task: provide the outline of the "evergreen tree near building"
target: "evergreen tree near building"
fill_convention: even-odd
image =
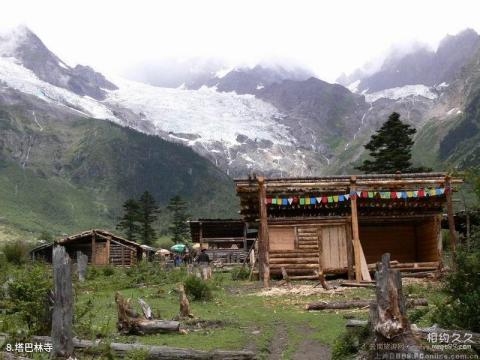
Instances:
[[[140,227],[139,223],[140,217],[139,213],[140,207],[139,203],[134,199],[127,199],[123,205],[123,215],[116,227],[117,229],[122,231],[125,235],[128,240],[132,241],[136,241],[137,238],[140,231]]]
[[[393,112],[388,119],[364,147],[369,151],[370,159],[365,160],[362,164],[355,168],[366,173],[384,173],[386,174],[399,172],[406,173],[430,171],[430,169],[421,167],[413,168],[411,160],[411,151],[414,143],[413,139],[416,129],[400,120],[400,114]]]
[[[157,236],[155,229],[153,228],[153,224],[155,223],[158,217],[159,209],[154,198],[150,192],[145,191],[141,196],[138,202],[139,204],[139,236],[140,242],[146,245],[152,245]]]
[[[167,207],[170,212],[172,217],[170,227],[169,225],[169,230],[172,236],[172,240],[176,243],[182,243],[187,242],[190,236],[189,229],[187,222],[189,216],[187,212],[187,203],[178,195],[172,198],[171,198]]]

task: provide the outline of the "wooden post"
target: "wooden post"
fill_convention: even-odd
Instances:
[[[453,206],[452,197],[453,190],[451,186],[451,178],[448,174],[445,178],[445,193],[447,204],[447,212],[449,229],[452,252],[454,263],[456,259],[456,245],[458,240],[456,231],[455,227]]]
[[[77,267],[78,277],[80,282],[84,282],[86,277],[87,265],[88,261],[88,257],[80,251],[77,251]]]
[[[110,254],[111,242],[111,238],[112,237],[108,236],[106,242],[106,252],[107,260],[107,264],[110,264]]]
[[[53,268],[54,294],[54,300],[52,316],[52,338],[53,350],[55,355],[67,358],[73,354],[73,335],[72,330],[73,308],[73,296],[71,270],[71,261],[63,246],[56,246],[53,250],[52,262]]]
[[[355,265],[355,278],[357,283],[361,282],[362,277],[361,272],[361,257],[360,250],[361,246],[359,236],[358,216],[357,209],[357,197],[355,192],[356,190],[356,176],[352,176],[351,179],[350,191],[351,209],[352,232],[353,240],[354,253]]]
[[[259,189],[259,202],[260,216],[259,249],[261,260],[262,260],[260,264],[259,273],[263,280],[264,287],[269,287],[270,274],[269,261],[269,244],[268,223],[267,210],[265,200],[266,202],[266,190],[265,181],[264,177],[259,177],[257,178]]]
[[[94,230],[92,230],[92,235],[91,248],[92,246],[91,253],[91,261],[92,265],[95,265],[96,263],[96,234]]]
[[[203,248],[203,223],[201,222],[199,222],[199,236],[200,248],[200,252]]]

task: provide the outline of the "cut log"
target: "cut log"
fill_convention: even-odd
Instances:
[[[108,347],[119,357],[125,357],[126,354],[133,351],[140,351],[148,353],[146,359],[151,360],[178,360],[182,359],[189,360],[250,360],[256,358],[255,353],[250,351],[229,351],[221,350],[205,351],[189,349],[169,347],[165,346],[151,346],[139,344],[110,343]],[[75,348],[80,349],[94,351],[98,349],[99,353],[103,349],[105,344],[99,340],[94,341],[84,340],[74,338],[73,343]],[[42,343],[51,342],[51,338],[44,336],[33,336],[31,341]]]
[[[88,256],[84,254],[80,251],[77,251],[77,267],[78,277],[80,282],[84,282],[86,277],[87,266],[88,262]]]
[[[373,283],[367,282],[363,283],[363,282],[358,283],[354,282],[345,282],[341,283],[341,286],[346,287],[353,287],[370,288],[375,288],[375,284]]]
[[[129,299],[125,299],[117,292],[115,296],[115,300],[117,304],[118,319],[117,323],[117,327],[120,332],[124,334],[135,334],[139,335],[148,334],[168,332],[180,332],[180,324],[178,321],[156,320],[154,319],[150,320],[140,316],[131,308]]]
[[[326,302],[322,301],[310,303],[305,306],[306,310],[319,310],[342,309],[367,308],[371,304],[376,305],[375,300],[356,300],[341,302]],[[406,305],[407,307],[424,306],[428,306],[428,301],[423,298],[419,299],[411,299],[407,301]]]
[[[53,250],[52,258],[54,290],[52,320],[52,339],[53,351],[56,356],[68,358],[73,354],[73,344],[72,340],[73,336],[72,328],[73,312],[73,295],[71,271],[71,261],[64,247],[62,246],[56,246]]]

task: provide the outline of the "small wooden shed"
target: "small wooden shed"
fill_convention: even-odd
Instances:
[[[444,173],[420,173],[416,174],[402,174],[343,176],[330,176],[310,178],[286,178],[266,179],[262,177],[235,180],[237,193],[241,202],[241,214],[250,227],[259,227],[259,253],[260,277],[280,273],[283,266],[289,274],[305,278],[314,277],[316,273],[345,273],[359,281],[368,278],[368,264],[373,264],[386,252],[391,253],[391,259],[408,267],[436,267],[441,258],[441,223],[444,207],[448,202],[452,222],[451,196],[455,184],[462,183],[461,179],[451,178]]]
[[[246,257],[257,236],[257,229],[249,230],[247,225],[242,219],[201,219],[189,222],[192,240],[194,242],[200,243],[200,248],[207,249],[207,253],[212,260],[219,260],[226,263],[234,263],[243,261]]]
[[[89,264],[100,265],[131,266],[135,264],[143,258],[150,259],[153,255],[155,250],[153,248],[145,247],[135,242],[127,240],[104,230],[94,229],[60,239],[53,243],[41,245],[31,251],[31,256],[33,260],[41,259],[48,262],[52,262],[52,250],[54,245],[60,245],[64,246],[71,259],[75,261],[77,256],[77,252],[80,251],[87,256]]]

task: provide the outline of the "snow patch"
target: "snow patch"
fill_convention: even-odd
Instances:
[[[242,144],[237,139],[238,135],[243,135],[254,141],[268,140],[275,144],[291,145],[288,128],[276,121],[282,116],[275,107],[257,98],[253,95],[238,95],[234,93],[221,93],[212,88],[203,87],[198,90],[186,90],[167,88],[162,88],[122,79],[117,77],[113,82],[118,86],[118,90],[109,91],[105,102],[127,108],[138,114],[142,113],[158,132],[169,132],[177,134],[194,134],[200,137],[193,142],[208,143],[220,142],[228,147]]]
[[[437,94],[436,94],[430,90],[432,89],[422,84],[415,85],[407,85],[402,87],[398,87],[387,89],[369,94],[365,94],[366,101],[372,103],[381,98],[386,98],[394,100],[405,98],[411,96],[421,96],[432,100],[437,98]]]
[[[109,108],[103,104],[89,97],[77,95],[65,89],[57,87],[41,80],[30,70],[17,63],[17,59],[0,57],[0,79],[10,87],[27,94],[33,95],[50,103],[56,103],[68,107],[72,110],[79,112],[85,115],[100,119],[106,119],[118,121]]]
[[[358,92],[358,88],[360,84],[361,80],[357,80],[353,82],[347,86],[347,89],[354,93],[356,93]]]

